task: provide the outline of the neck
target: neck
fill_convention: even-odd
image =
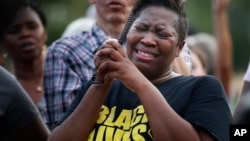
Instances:
[[[33,61],[29,61],[17,60],[19,59],[14,60],[14,73],[17,78],[17,79],[22,80],[34,79],[38,78],[43,77],[43,70],[44,58],[45,58],[44,54],[34,59],[31,60]]]
[[[159,78],[152,81],[152,83],[156,84],[161,83],[165,81],[169,80],[178,76],[180,76],[180,74],[173,72],[171,68],[170,70],[165,73]]]
[[[27,92],[31,98],[34,103],[37,104],[41,99],[43,95],[43,67],[45,55],[45,52],[40,56],[35,59],[32,59],[32,61],[18,61],[14,60],[14,65],[15,69],[14,69],[16,77],[23,87]]]
[[[113,38],[118,38],[121,32],[122,31],[125,24],[123,23],[107,23],[109,24],[105,23],[105,25],[103,22],[99,21],[97,21],[97,24],[106,34],[107,35]]]

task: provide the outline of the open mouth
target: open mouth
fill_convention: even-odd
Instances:
[[[146,57],[154,58],[154,55],[153,54],[145,53],[147,52],[137,51],[138,55]]]
[[[21,50],[24,51],[29,51],[34,49],[35,48],[35,44],[31,42],[25,42],[27,43],[23,43],[21,46]]]
[[[147,52],[145,52],[137,50],[136,52],[138,59],[145,61],[150,61],[154,59],[155,59],[156,56],[154,54]]]

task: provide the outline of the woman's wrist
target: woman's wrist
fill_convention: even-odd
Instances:
[[[218,0],[213,0],[212,4],[212,8],[215,13],[227,11],[229,4],[229,2],[228,1]]]

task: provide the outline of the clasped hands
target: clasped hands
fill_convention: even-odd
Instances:
[[[111,81],[115,79],[119,79],[122,83],[128,87],[128,88],[133,89],[133,85],[140,77],[140,76],[144,77],[140,71],[137,68],[130,60],[128,57],[127,53],[124,48],[120,45],[116,39],[107,39],[103,44],[98,50],[96,54],[95,53],[94,61],[96,68],[96,80],[104,83],[104,84]]]

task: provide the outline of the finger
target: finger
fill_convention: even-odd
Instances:
[[[98,59],[98,57],[107,57],[112,59],[113,60],[118,62],[123,60],[124,59],[126,58],[122,56],[121,53],[113,48],[103,48],[101,51],[100,49],[96,55],[96,59]]]
[[[120,64],[112,60],[106,60],[106,61],[101,63],[97,69],[97,72],[103,76],[105,76],[112,72],[115,72],[119,70],[118,64]]]
[[[113,54],[119,54],[115,49],[110,47],[105,47],[107,48],[103,48],[97,52],[95,56],[96,58],[106,56],[106,57],[110,57],[112,53]]]
[[[101,56],[96,57],[95,56],[94,61],[96,68],[97,70],[101,64],[107,61],[112,60],[112,58],[108,56],[101,55]]]
[[[106,43],[111,45],[113,47],[124,57],[126,57],[126,53],[124,49],[119,43],[117,39],[109,39],[105,41],[107,42]]]
[[[102,48],[104,49],[97,51],[99,52],[95,55],[94,60],[94,62],[96,66],[96,68],[100,68],[99,67],[101,64],[111,60],[117,62],[122,62],[122,58],[119,52],[113,48]]]
[[[99,51],[105,48],[113,48],[112,45],[108,44],[106,41],[97,49],[95,54],[98,54]]]

